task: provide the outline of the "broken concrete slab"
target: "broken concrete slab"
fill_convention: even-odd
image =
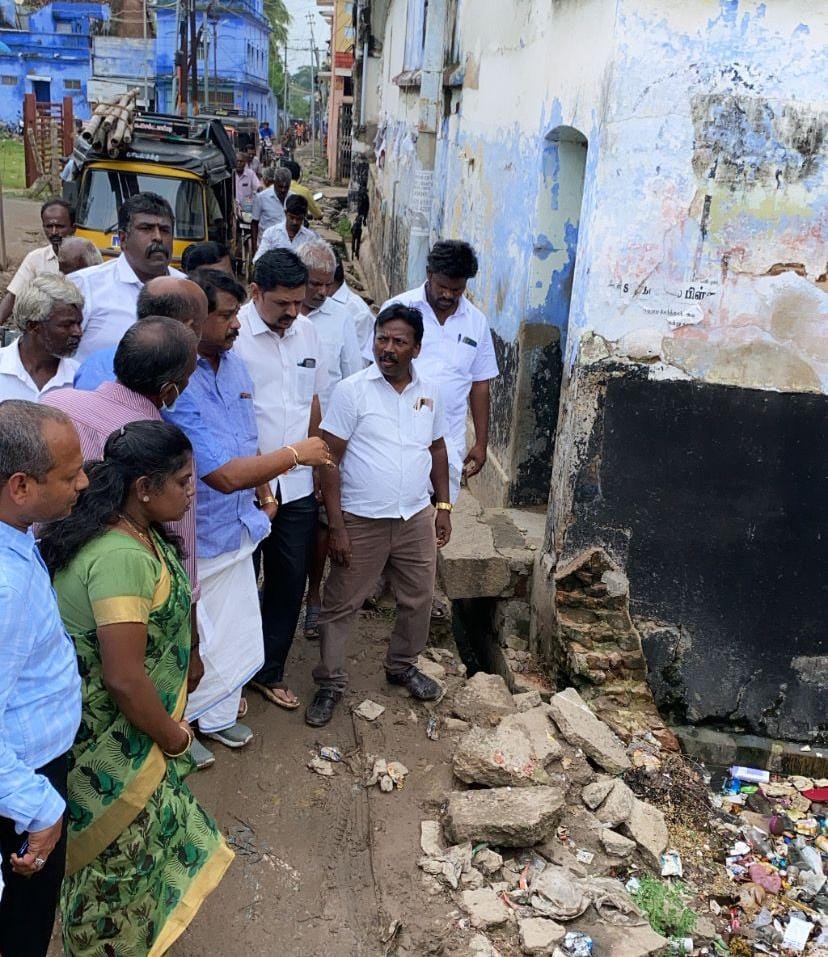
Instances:
[[[516,713],[516,707],[508,688],[501,677],[483,672],[477,672],[454,695],[451,702],[451,711],[459,718],[479,726],[494,727],[507,715]]]
[[[554,828],[564,801],[563,793],[558,787],[538,786],[531,788],[500,788],[452,793],[449,798],[445,822],[446,833],[456,844],[466,841],[491,843],[496,846],[527,847],[544,840]]]
[[[615,827],[628,820],[632,812],[633,806],[637,799],[628,786],[622,780],[616,780],[604,801],[596,812],[601,821],[611,828]]]
[[[582,919],[578,922],[577,929],[589,935],[593,940],[595,954],[608,955],[612,957],[653,957],[660,954],[669,943],[667,939],[657,934],[646,924],[635,926],[617,926],[597,920],[586,922]]]
[[[443,718],[443,726],[446,731],[450,733],[464,733],[471,729],[470,723],[457,718],[449,717]]]
[[[565,927],[550,919],[542,918],[525,918],[518,921],[519,936],[522,949],[525,954],[549,957],[553,954],[556,944],[563,940],[566,933]]]
[[[531,691],[513,694],[513,699],[518,712],[523,712],[528,711],[543,704],[543,700],[538,690]]]
[[[463,909],[468,913],[471,925],[476,928],[483,929],[504,924],[509,920],[511,911],[490,887],[481,888],[463,891],[460,896],[460,902]]]
[[[460,742],[453,756],[453,771],[461,781],[495,787],[506,786],[523,787],[550,783],[546,767],[561,755],[561,747],[552,735],[552,726],[547,716],[547,706],[542,706],[522,714],[510,715],[502,719],[496,729],[473,728]]]
[[[553,720],[568,742],[581,748],[589,758],[602,768],[611,773],[619,773],[628,769],[631,765],[621,741],[588,707],[574,688],[568,688],[550,698],[550,706]]]
[[[417,668],[426,675],[442,685],[445,685],[446,673],[446,669],[444,665],[431,659],[432,658],[420,655],[417,660]]]
[[[442,829],[438,821],[434,820],[423,820],[420,825],[421,831],[420,842],[421,850],[425,855],[433,857],[438,857],[442,855],[443,851],[441,840]]]
[[[500,953],[484,935],[478,933],[473,936],[469,942],[469,957],[500,957]]]
[[[607,854],[615,857],[626,858],[635,851],[637,845],[634,841],[608,828],[601,830],[600,837],[601,843]]]
[[[668,831],[664,815],[659,809],[636,798],[629,817],[622,827],[622,831],[636,842],[650,865],[654,867],[660,867],[661,854],[666,850],[668,841]]]
[[[594,811],[606,798],[612,789],[615,783],[615,779],[607,777],[601,777],[596,781],[584,787],[581,793],[581,798],[583,802],[589,809]]]
[[[503,858],[501,855],[489,848],[483,848],[474,855],[472,862],[473,866],[486,876],[491,877],[503,866]]]

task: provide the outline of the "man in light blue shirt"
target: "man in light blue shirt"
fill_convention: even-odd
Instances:
[[[11,399],[0,404],[0,851],[5,888],[0,904],[0,953],[14,957],[43,957],[47,953],[65,862],[65,833],[64,824],[68,752],[73,743],[81,716],[81,688],[75,651],[61,621],[49,575],[37,549],[31,526],[61,519],[69,513],[87,483],[78,436],[68,416],[53,407]]]
[[[241,748],[254,737],[250,728],[238,722],[243,685],[263,666],[264,648],[256,578],[252,556],[257,545],[268,535],[277,504],[268,482],[299,464],[321,465],[328,461],[327,447],[318,438],[294,445],[295,450],[280,449],[260,456],[253,396],[253,384],[243,361],[231,351],[239,330],[238,310],[246,295],[244,288],[224,272],[203,269],[191,274],[207,295],[209,313],[203,326],[196,369],[174,408],[162,413],[164,418],[180,427],[191,441],[197,466],[196,513],[198,574],[201,586],[198,621],[204,676],[187,703],[186,719],[198,723],[201,733],[231,748]],[[201,745],[192,752],[198,764],[205,768],[214,758]]]

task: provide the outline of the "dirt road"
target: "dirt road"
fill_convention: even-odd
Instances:
[[[296,957],[374,957],[392,953],[418,955],[442,953],[454,926],[445,896],[429,897],[418,869],[420,820],[434,816],[451,788],[450,739],[429,740],[425,728],[431,711],[443,708],[414,703],[403,690],[390,687],[384,680],[382,661],[391,624],[387,616],[363,613],[350,652],[351,689],[328,727],[317,731],[304,725],[301,712],[284,712],[250,692],[248,721],[258,736],[248,749],[235,753],[216,745],[217,764],[190,780],[194,791],[216,817],[236,849],[236,859],[221,886],[207,902],[174,953],[180,957],[242,953]],[[402,761],[410,770],[404,789],[389,794],[362,785],[369,754]],[[288,677],[304,704],[312,694],[310,671],[317,657],[317,645],[299,636],[295,643]],[[305,766],[321,745],[337,745],[346,756],[333,778],[322,778]],[[387,708],[373,724],[351,714],[350,709],[367,697]],[[402,925],[393,943],[383,939],[396,919]]]

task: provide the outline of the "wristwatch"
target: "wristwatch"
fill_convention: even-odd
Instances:
[[[447,502],[439,502],[439,501],[435,503],[435,509],[440,510],[451,512],[452,510],[452,504]]]

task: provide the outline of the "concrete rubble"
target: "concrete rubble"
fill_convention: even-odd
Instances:
[[[638,798],[616,774],[631,768],[624,745],[612,730],[592,713],[573,688],[552,695],[547,705],[536,691],[512,696],[501,677],[477,673],[447,700],[446,708],[469,728],[459,738],[452,758],[455,778],[470,789],[451,791],[441,811],[442,839],[434,820],[423,822],[420,865],[425,878],[454,893],[467,926],[477,931],[469,946],[469,955],[496,953],[506,938],[518,940],[525,955],[567,954],[566,933],[596,926],[596,937],[613,938],[613,950],[595,949],[596,956],[644,957],[666,946],[667,940],[654,933],[622,883],[613,877],[615,867],[654,869],[669,840],[663,813]]]

